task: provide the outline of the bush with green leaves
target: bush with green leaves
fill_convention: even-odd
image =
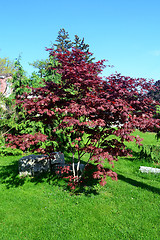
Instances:
[[[144,159],[144,157],[146,161],[151,162],[160,163],[160,145],[143,145],[145,146],[141,146],[140,157],[140,158]]]

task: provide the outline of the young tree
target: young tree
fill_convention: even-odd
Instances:
[[[67,150],[72,153],[72,160],[73,174],[70,178],[70,186],[74,188],[76,184],[80,184],[88,170],[89,163],[94,163],[98,169],[93,172],[92,178],[99,179],[101,185],[105,185],[107,176],[117,179],[116,173],[111,170],[104,167],[105,161],[109,162],[113,168],[114,162],[118,160],[118,156],[125,156],[130,153],[125,145],[125,141],[131,141],[135,139],[139,145],[141,138],[129,135],[136,129],[143,131],[156,131],[159,127],[159,120],[153,118],[153,114],[156,113],[155,102],[151,99],[146,97],[146,93],[153,84],[143,79],[135,79],[128,77],[121,76],[120,74],[113,75],[104,80],[98,75],[104,69],[104,60],[93,63],[86,60],[86,53],[76,48],[70,51],[62,52],[57,52],[52,49],[48,49],[51,55],[59,62],[58,66],[54,68],[61,77],[60,83],[50,82],[46,82],[44,87],[32,90],[32,95],[34,91],[34,98],[29,98],[29,93],[18,97],[18,103],[23,105],[27,112],[30,119],[41,121],[46,125],[50,125],[51,129],[49,137],[52,142],[58,144],[53,150],[60,150],[63,142],[60,142],[59,135],[63,135],[66,138]],[[79,174],[79,167],[81,159],[85,154],[88,158],[85,169],[82,174]],[[75,154],[78,158],[78,162],[75,166]],[[8,144],[12,145],[13,141]],[[15,138],[12,135],[12,140]],[[17,142],[17,148],[19,143]]]

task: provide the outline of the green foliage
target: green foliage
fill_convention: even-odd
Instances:
[[[44,86],[44,84],[43,80],[39,75],[38,73],[34,71],[31,75],[30,78],[30,84],[31,82],[30,87],[34,87],[35,88]]]
[[[9,75],[14,73],[15,71],[15,69],[14,62],[10,60],[10,59],[6,57],[7,58],[0,58],[0,75],[5,75],[9,74]]]
[[[38,121],[40,122],[33,122],[29,120],[28,121],[25,117],[24,121],[23,121],[16,126],[19,133],[22,134],[35,134],[35,133],[40,131],[43,135],[44,133],[44,128],[42,122]]]
[[[147,162],[148,161],[158,163],[160,163],[160,146],[156,145],[145,145],[141,147],[140,156],[140,158],[145,158]]]
[[[61,82],[61,75],[57,73],[57,71],[53,68],[58,67],[59,64],[57,60],[55,60],[53,56],[49,56],[49,61],[46,68],[45,77],[44,76],[45,81],[49,82],[53,82],[57,83]]]
[[[132,239],[136,240],[143,239],[148,240],[155,239],[159,239],[159,229],[160,201],[159,194],[160,182],[158,176],[143,174],[139,174],[138,169],[144,163],[140,161],[132,161],[132,159],[121,158],[115,165],[115,170],[118,174],[119,179],[116,183],[109,179],[105,187],[95,186],[93,190],[90,186],[86,186],[83,192],[77,195],[71,195],[68,191],[63,189],[63,180],[60,188],[58,180],[51,179],[48,174],[38,178],[20,178],[18,175],[18,160],[22,156],[10,157],[0,157],[0,194],[1,198],[0,217],[0,233],[1,231],[0,239],[5,240],[11,239],[15,240],[20,239],[44,239],[48,240],[53,239],[57,240],[62,239],[68,240],[79,239],[91,240],[98,239],[104,240],[117,239]]]
[[[17,124],[16,125],[17,116],[16,112],[15,101],[12,99],[3,97],[4,102],[4,106],[7,106],[5,107],[1,107],[0,110],[0,117],[1,115],[0,122],[0,130],[1,138],[3,138],[5,133],[6,133],[11,130],[15,128]]]
[[[34,71],[31,76],[32,83],[32,87],[35,88],[44,86],[44,81],[55,82],[59,82],[61,78],[60,74],[57,73],[53,68],[58,66],[60,64],[52,57],[54,56],[49,56],[49,59],[43,60],[38,60],[30,64],[30,65],[34,66],[37,70],[38,71]]]
[[[158,104],[157,107],[157,113],[160,114],[160,106]]]
[[[12,88],[13,92],[10,98],[12,98],[12,99],[19,95],[21,95],[25,92],[30,92],[30,89],[29,91],[28,87],[30,84],[30,82],[26,75],[26,74],[20,62],[20,58],[16,60],[15,65],[15,72],[12,77]]]
[[[1,146],[0,149],[0,156],[16,156],[23,155],[23,151],[19,149],[15,149],[8,147],[6,148],[5,146]]]

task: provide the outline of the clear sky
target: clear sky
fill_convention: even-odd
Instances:
[[[89,44],[91,53],[92,51],[97,60],[107,59],[111,65],[115,65],[113,69],[106,68],[103,75],[107,76],[116,71],[124,75],[135,77],[153,78],[156,82],[160,77],[160,0],[82,0],[80,1],[72,0],[0,0],[0,57],[8,57],[12,60],[21,55],[22,59],[22,64],[25,70],[30,74],[34,70],[27,63],[47,58],[49,54],[45,51],[45,47],[50,47],[51,42],[54,43],[57,37],[60,28],[64,28],[69,34],[72,41],[76,34],[81,38],[85,37],[85,43]]]

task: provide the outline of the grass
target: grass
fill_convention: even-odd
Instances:
[[[83,193],[76,195],[72,195],[61,185],[55,181],[48,181],[48,178],[43,177],[38,179],[30,178],[19,179],[18,175],[18,166],[17,162],[20,157],[0,157],[0,240],[66,240],[70,239],[85,240],[127,239],[140,240],[155,240],[160,238],[160,175],[146,174],[139,173],[139,167],[142,165],[155,167],[154,162],[146,162],[146,159],[141,159],[137,158],[139,149],[132,142],[127,146],[132,148],[134,154],[133,158],[120,158],[115,165],[115,172],[117,172],[119,180],[116,182],[109,179],[106,186],[102,188],[98,185],[94,186],[97,191],[92,191],[89,186]],[[145,144],[157,144],[154,135],[150,133],[142,134],[140,132],[141,138],[143,134]]]

